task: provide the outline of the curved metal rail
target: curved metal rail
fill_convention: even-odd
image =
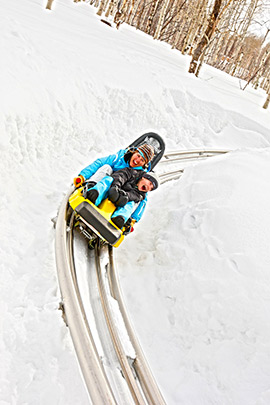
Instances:
[[[164,399],[155,381],[135,333],[133,329],[126,310],[117,274],[114,266],[113,257],[113,248],[108,245],[109,257],[108,275],[110,283],[112,296],[117,300],[125,325],[132,344],[134,348],[136,353],[136,357],[134,360],[133,366],[140,381],[141,386],[149,404],[165,404]]]
[[[106,373],[95,343],[94,338],[89,325],[78,285],[73,250],[73,226],[74,214],[68,219],[68,200],[72,189],[66,196],[59,210],[56,227],[56,257],[59,283],[62,297],[61,309],[63,310],[63,316],[69,328],[88,392],[94,404],[117,404],[116,397]],[[165,405],[165,401],[155,381],[130,322],[124,303],[118,279],[113,260],[113,249],[108,245],[101,249],[98,243],[95,250],[95,263],[99,292],[104,314],[121,369],[134,403],[140,405]],[[134,359],[129,359],[126,353],[115,325],[108,293],[107,282],[109,282],[109,290],[112,298],[116,300],[126,329],[127,334],[134,349],[135,355]],[[188,162],[222,154],[229,151],[184,151],[170,152],[166,153],[160,163],[171,164]],[[161,183],[174,179],[178,179],[185,169],[176,169],[160,174]],[[103,249],[107,249],[108,261],[105,272],[100,263],[100,256]]]
[[[182,175],[184,171],[184,168],[177,168],[173,170],[168,171],[167,167],[177,164],[182,163],[189,163],[195,161],[203,160],[207,158],[221,155],[230,152],[227,150],[203,150],[205,151],[197,150],[191,150],[189,151],[175,151],[166,153],[163,157],[159,164],[163,164],[167,168],[166,172],[159,174],[160,179],[162,184],[168,181],[173,180],[179,179]]]
[[[182,150],[178,151],[168,152],[164,154],[162,159],[159,164],[166,163],[170,162],[170,163],[183,160],[188,161],[193,160],[202,159],[215,156],[226,153],[229,151],[227,150],[199,150],[181,151]]]
[[[78,292],[74,283],[74,276],[72,266],[73,259],[71,258],[68,240],[70,232],[67,222],[67,207],[70,191],[64,199],[59,211],[56,226],[56,239],[55,244],[58,275],[59,282],[62,298],[61,307],[63,311],[63,316],[69,328],[72,339],[84,378],[85,383],[88,391],[94,404],[102,403],[103,404],[111,404],[116,405],[116,402],[107,379],[102,365],[95,346],[94,341],[86,322],[85,314],[82,310],[82,306]]]
[[[97,272],[99,289],[105,316],[111,336],[121,367],[123,374],[133,398],[135,404],[147,404],[144,397],[132,370],[132,368],[129,362],[122,343],[116,326],[114,322],[114,318],[111,310],[108,296],[106,291],[104,274],[102,271],[100,260],[101,251],[98,243],[95,247],[96,270]]]

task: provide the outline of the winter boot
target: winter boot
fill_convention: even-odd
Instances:
[[[120,229],[122,228],[125,222],[125,218],[124,217],[119,215],[119,216],[114,217],[111,219],[114,224]]]
[[[118,207],[124,207],[127,203],[129,199],[128,200],[128,195],[126,194],[124,190],[120,190],[119,197],[115,204]]]
[[[92,181],[87,181],[87,182],[83,190],[83,196],[84,198],[88,198],[87,195],[91,188],[93,188],[96,184],[96,182]]]
[[[95,189],[91,189],[86,192],[86,197],[84,198],[86,198],[92,202],[94,205],[99,195],[99,192]]]
[[[108,192],[108,198],[109,198],[111,202],[115,203],[119,198],[119,191],[118,187],[111,187]]]

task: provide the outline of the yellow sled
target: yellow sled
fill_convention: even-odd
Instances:
[[[77,219],[85,225],[98,236],[103,240],[115,247],[117,247],[121,244],[124,239],[124,235],[122,230],[117,227],[111,220],[111,216],[117,207],[109,200],[105,199],[98,207],[91,202],[83,197],[83,186],[74,191],[74,193],[70,196],[69,201],[70,206],[78,215]]]

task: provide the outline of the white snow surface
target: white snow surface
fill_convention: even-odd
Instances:
[[[239,88],[239,80],[204,65],[199,79],[187,73],[190,58],[124,24],[119,31],[100,22],[95,9],[84,3],[75,4],[70,0],[54,0],[52,11],[45,10],[46,1],[27,0],[21,1],[9,0],[2,3],[1,26],[0,125],[1,174],[0,283],[0,404],[56,405],[87,405],[89,401],[79,369],[69,333],[62,320],[58,305],[60,300],[54,252],[54,230],[51,222],[74,176],[95,158],[113,153],[126,146],[143,133],[153,130],[164,137],[168,151],[196,149],[226,149],[232,152],[188,166],[180,180],[168,182],[150,195],[147,210],[135,230],[114,253],[126,304],[146,356],[168,405],[268,405],[270,401],[270,213],[270,152],[269,111],[261,109],[266,95],[249,87],[244,91]]]

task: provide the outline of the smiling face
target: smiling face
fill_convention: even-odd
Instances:
[[[138,186],[138,190],[144,192],[148,192],[153,190],[153,185],[151,181],[150,180],[143,177],[139,180],[139,181],[137,185]]]
[[[130,160],[130,167],[134,168],[137,167],[142,167],[144,166],[146,162],[144,158],[143,158],[139,152],[134,152],[131,157]]]

